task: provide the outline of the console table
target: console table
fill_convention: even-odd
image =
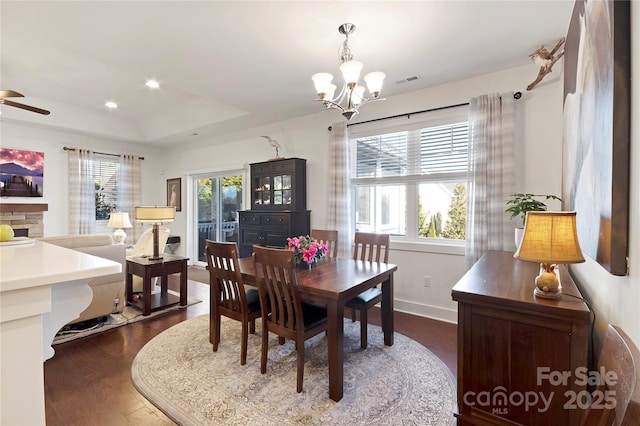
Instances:
[[[153,312],[179,303],[182,307],[187,305],[187,262],[189,258],[174,255],[164,254],[162,259],[158,260],[152,260],[142,257],[131,257],[127,259],[126,291],[128,304],[136,306],[142,310],[145,316]],[[142,301],[134,301],[132,287],[132,275],[136,275],[143,278],[143,284]],[[168,276],[176,273],[180,273],[180,292],[179,297],[172,294],[168,293]],[[153,277],[161,277],[161,289],[160,293],[151,293],[151,282]]]
[[[455,414],[459,425],[514,424],[538,425],[559,424],[580,424],[584,409],[570,409],[572,395],[578,395],[587,388],[575,373],[588,366],[588,356],[591,314],[585,302],[569,295],[582,297],[565,267],[559,268],[563,296],[556,300],[536,298],[533,294],[535,278],[539,271],[539,264],[513,259],[513,252],[489,251],[462,277],[452,290],[452,299],[458,302],[458,410]],[[547,404],[541,400],[541,396],[551,401]],[[559,379],[559,374],[565,375],[566,379]]]

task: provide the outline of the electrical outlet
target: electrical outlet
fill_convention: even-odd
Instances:
[[[424,279],[424,287],[429,288],[431,287],[431,276],[424,276],[423,281]]]

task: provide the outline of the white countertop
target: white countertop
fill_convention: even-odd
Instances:
[[[0,291],[2,292],[46,285],[93,277],[97,275],[106,275],[121,272],[122,265],[116,262],[40,241],[36,241],[32,244],[0,246]]]

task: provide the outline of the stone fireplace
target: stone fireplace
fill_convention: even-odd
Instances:
[[[16,203],[3,203],[0,204],[0,223],[10,225],[15,231],[20,230],[15,235],[24,235],[26,232],[30,238],[44,237],[44,232],[43,213],[48,210],[48,204]]]

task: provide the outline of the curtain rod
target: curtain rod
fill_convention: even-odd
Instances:
[[[120,156],[119,154],[106,153],[104,152],[92,151],[96,154],[121,157]],[[68,151],[74,151],[77,149],[72,147],[65,147],[67,146],[63,147],[63,150]],[[145,158],[141,156],[137,156],[140,160],[144,160]]]
[[[347,127],[349,127],[367,123],[379,121],[407,116],[409,118],[411,115],[424,113],[453,108],[462,106],[469,105],[469,101],[465,103],[463,103],[445,106],[407,113],[400,114],[391,116],[374,119],[369,120],[356,123],[347,124]],[[519,99],[523,96],[521,92],[515,92],[513,96],[515,99]],[[331,131],[331,125],[328,130]]]

